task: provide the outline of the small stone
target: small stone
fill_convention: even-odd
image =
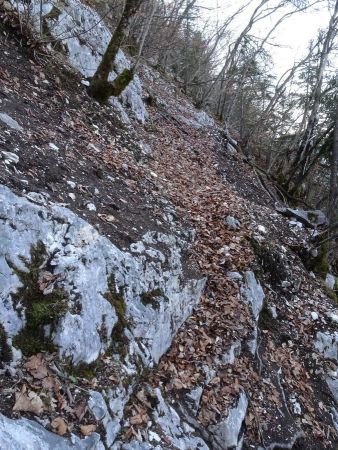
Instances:
[[[278,316],[276,308],[274,305],[272,305],[268,307],[269,312],[270,312],[273,319],[276,319]]]
[[[225,255],[228,256],[230,252],[230,247],[226,245],[224,245],[223,250]]]
[[[76,183],[72,181],[68,180],[66,183],[73,189],[76,187]]]
[[[318,313],[313,311],[312,313],[311,311],[311,317],[313,321],[314,321],[318,320],[319,316]]]
[[[226,223],[228,226],[230,230],[236,230],[240,228],[240,224],[239,220],[238,220],[231,216],[227,216],[226,219]]]
[[[86,206],[86,208],[90,211],[96,211],[96,206],[92,203],[88,203]]]
[[[126,172],[130,169],[129,168],[127,164],[123,163],[121,166],[122,170]]]
[[[5,163],[10,163],[17,164],[19,161],[19,156],[12,152],[2,151],[1,153],[3,158],[5,161]]]
[[[85,86],[90,86],[90,82],[86,80],[81,80],[81,84]]]
[[[15,120],[7,114],[5,113],[0,113],[0,120],[8,126],[8,127],[18,131],[22,131],[23,129],[16,120]]]
[[[302,409],[300,404],[296,399],[295,397],[291,397],[290,400],[290,401],[292,405],[292,409],[294,414],[300,416],[298,415],[302,415]]]
[[[97,153],[100,153],[101,151],[97,146],[92,143],[89,143],[88,146],[88,148],[93,150]]]
[[[59,149],[55,144],[51,143],[49,143],[49,148],[55,151],[58,151]]]
[[[303,224],[300,222],[292,220],[291,220],[288,222],[290,227],[301,228],[303,228]]]
[[[335,284],[336,280],[334,276],[332,274],[328,273],[326,277],[325,282],[326,286],[332,290],[334,289]]]
[[[242,280],[243,278],[243,276],[238,272],[228,272],[227,275],[228,278],[232,280]]]
[[[95,187],[94,192],[95,195],[98,195],[100,193],[98,189]]]
[[[266,228],[262,225],[259,225],[257,228],[258,232],[262,234],[266,234],[267,232]]]
[[[148,431],[149,440],[152,441],[154,441],[158,443],[162,441],[161,440],[160,436],[156,433],[152,431]]]
[[[75,201],[76,197],[77,196],[73,193],[70,193],[68,194],[70,198],[74,201]]]

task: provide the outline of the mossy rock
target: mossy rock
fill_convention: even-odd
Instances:
[[[5,330],[2,324],[0,324],[0,362],[8,362],[12,360],[12,351],[10,346],[8,345],[7,340],[7,335]]]
[[[25,356],[30,356],[41,351],[56,351],[57,347],[52,341],[51,337],[46,335],[45,328],[49,326],[51,333],[55,330],[59,321],[68,310],[68,294],[61,288],[55,287],[51,293],[45,295],[40,288],[39,283],[39,276],[43,267],[46,267],[48,263],[48,254],[45,246],[40,240],[36,245],[31,247],[31,256],[30,261],[22,257],[21,258],[25,265],[27,270],[20,270],[9,261],[6,261],[21,281],[22,285],[12,297],[14,308],[21,312],[21,306],[25,309],[26,326],[13,339],[13,345],[21,350]]]
[[[141,294],[140,299],[143,305],[147,306],[150,305],[153,309],[158,310],[159,310],[160,306],[159,298],[165,298],[164,292],[161,289],[157,288],[152,291],[148,292],[145,292]]]
[[[311,252],[306,252],[302,255],[302,259],[305,266],[308,270],[313,272],[318,275],[325,280],[327,274],[331,270],[328,261],[328,243],[326,242],[317,248],[317,256],[312,256]]]
[[[123,294],[118,291],[116,283],[114,274],[112,274],[108,280],[108,291],[104,295],[105,299],[110,302],[114,309],[118,318],[118,320],[113,329],[111,337],[113,342],[113,345],[116,349],[122,358],[126,356],[129,342],[125,334],[125,329],[129,326],[128,321],[126,317],[126,305]]]

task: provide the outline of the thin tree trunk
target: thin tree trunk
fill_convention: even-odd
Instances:
[[[338,177],[337,179],[338,173],[338,97],[337,99],[336,120],[335,125],[333,141],[331,156],[331,165],[330,184],[329,199],[328,216],[330,225],[336,220],[337,214],[337,208],[338,186]]]
[[[133,18],[141,4],[143,0],[126,0],[122,14],[116,29],[113,34],[111,39],[99,65],[91,81],[88,91],[90,95],[100,102],[103,103],[107,101],[110,96],[118,96],[127,86],[132,81],[134,74],[134,69],[124,69],[122,73],[117,76],[113,82],[108,81],[109,74],[112,72],[116,55],[119,49],[125,41],[128,36],[130,26]]]

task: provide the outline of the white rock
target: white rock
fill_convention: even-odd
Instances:
[[[2,157],[5,161],[5,163],[10,163],[17,164],[19,161],[19,156],[12,152],[3,151],[1,152],[2,156]]]
[[[0,113],[0,121],[7,125],[8,127],[18,131],[23,131],[23,129],[16,120],[9,116],[8,114],[4,113]]]
[[[292,220],[288,221],[288,223],[290,227],[301,228],[299,229],[303,228],[303,224],[300,222]]]
[[[53,143],[49,143],[48,146],[49,144],[49,148],[55,151],[57,151],[60,149]]]
[[[314,321],[318,320],[319,316],[317,312],[313,311],[312,313],[311,311],[311,317],[313,321]]]
[[[67,181],[66,183],[73,189],[76,187],[76,183],[72,181],[68,180]]]
[[[78,0],[69,0],[66,2],[58,2],[57,8],[61,11],[57,18],[51,19],[45,17],[44,22],[51,36],[57,40],[62,35],[62,44],[65,48],[68,61],[71,65],[81,73],[84,78],[88,78],[93,76],[100,62],[110,40],[111,36],[110,30],[104,23],[98,13]],[[139,121],[143,123],[148,119],[148,113],[142,98],[143,94],[142,86],[138,75],[134,75],[133,81],[128,86],[122,93],[118,99],[114,98],[112,102],[121,116],[123,121],[128,122],[128,117],[126,111],[130,112]],[[126,68],[130,68],[130,62],[120,49],[115,57],[114,66],[115,70],[109,76],[109,81],[111,81]],[[32,0],[30,3],[31,10],[30,10],[32,21],[38,31],[40,27],[39,19],[40,0]],[[51,11],[54,6],[54,2],[46,0],[43,4],[43,16],[45,16]],[[25,6],[24,2],[13,5],[20,10],[24,10]]]
[[[228,416],[219,423],[208,427],[208,431],[212,432],[213,448],[227,450],[241,448],[241,431],[243,422],[245,418],[248,406],[248,400],[246,394],[242,391],[239,396],[237,403],[230,408]]]
[[[335,323],[338,323],[338,315],[331,312],[326,314],[328,315],[327,316],[329,320]]]
[[[226,223],[228,226],[230,230],[236,230],[240,228],[240,224],[239,220],[238,220],[231,216],[227,216],[226,219]]]
[[[317,332],[316,336],[315,347],[320,353],[322,353],[325,358],[332,359],[338,361],[338,331],[331,334],[328,332]]]
[[[96,211],[96,206],[92,203],[87,203],[86,208],[90,211]]]
[[[262,225],[258,225],[257,229],[259,233],[264,234],[268,233],[267,232],[266,228]]]
[[[249,305],[254,316],[255,320],[258,320],[259,315],[263,306],[265,295],[263,290],[260,284],[256,279],[254,274],[252,271],[248,271],[244,274],[246,285],[246,287],[242,287],[241,289],[244,299]]]
[[[334,289],[335,285],[336,279],[332,274],[328,273],[325,280],[325,284],[332,290]]]
[[[227,277],[232,280],[236,280],[240,281],[244,278],[243,277],[239,272],[227,272]],[[229,247],[228,248],[229,250]]]
[[[268,308],[269,312],[270,310],[271,316],[274,318],[272,319],[276,319],[278,317],[277,310],[275,305],[269,305]]]
[[[2,450],[90,450],[104,450],[105,447],[101,441],[100,436],[96,433],[91,434],[91,436],[81,439],[77,436],[72,434],[70,439],[59,436],[46,430],[43,426],[32,420],[25,419],[11,420],[0,413],[0,443]]]
[[[88,87],[89,85],[90,87],[90,82],[86,80],[81,80],[81,84]]]
[[[69,193],[68,195],[74,202],[76,198],[76,195],[73,193]]]
[[[206,444],[200,437],[196,436],[193,429],[188,424],[183,421],[173,407],[168,405],[164,399],[159,389],[154,389],[157,397],[158,403],[153,415],[157,427],[160,427],[162,432],[174,447],[183,450],[197,449],[202,450],[210,450]]]
[[[155,249],[159,245],[167,249],[168,256],[164,264],[158,259],[150,262],[145,255],[121,251],[86,222],[68,209],[48,202],[44,196],[34,198],[36,205],[24,197],[17,196],[6,187],[0,185],[0,321],[3,325],[9,339],[17,335],[24,324],[24,316],[17,312],[11,300],[13,294],[20,287],[20,281],[7,262],[9,254],[13,265],[23,270],[27,269],[20,257],[30,260],[30,250],[39,240],[44,243],[49,254],[54,256],[50,261],[55,273],[63,276],[62,287],[69,295],[69,311],[60,320],[52,337],[53,341],[59,348],[60,356],[70,357],[74,363],[85,362],[89,363],[97,359],[110,345],[112,331],[118,319],[114,309],[105,297],[111,275],[114,276],[115,289],[122,294],[126,307],[126,312],[130,325],[126,331],[130,354],[138,354],[145,365],[154,365],[169,347],[177,331],[199,301],[205,279],[184,279],[181,261],[183,248],[187,248],[188,243],[173,235],[168,235],[156,232],[150,232],[143,236],[142,244],[146,250]],[[155,288],[161,292],[156,299],[158,307],[142,304],[141,297],[143,293],[151,293]],[[75,300],[78,307],[71,308]]]

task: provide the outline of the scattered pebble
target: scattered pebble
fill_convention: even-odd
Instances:
[[[49,143],[49,148],[55,151],[58,151],[59,149],[55,144],[51,143]]]
[[[86,206],[86,208],[90,211],[96,211],[96,206],[92,203],[88,203]]]
[[[311,317],[313,321],[314,321],[318,320],[319,316],[318,313],[313,311],[312,313],[311,311]]]
[[[67,183],[73,190],[76,186],[76,183],[72,181],[68,180]]]
[[[9,116],[8,114],[4,113],[0,113],[0,121],[1,121],[7,125],[8,127],[18,131],[23,131],[23,129],[16,120]]]
[[[258,232],[262,234],[267,234],[267,230],[266,229],[263,225],[259,225],[257,228]]]
[[[239,220],[238,220],[232,216],[227,216],[226,219],[226,224],[227,224],[229,229],[232,230],[236,230],[240,228],[240,224]]]
[[[1,153],[3,158],[5,161],[5,163],[10,163],[17,164],[19,161],[19,156],[12,152],[2,151]]]

